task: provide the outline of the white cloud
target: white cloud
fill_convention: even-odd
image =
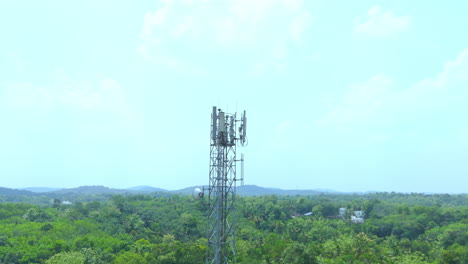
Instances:
[[[344,125],[347,125],[354,122],[367,120],[382,104],[384,100],[386,100],[391,92],[390,90],[392,85],[391,79],[385,75],[379,74],[360,84],[352,85],[336,107],[331,111],[328,114],[321,122],[326,123],[332,123]]]
[[[320,125],[340,128],[351,127],[358,129],[362,127],[379,129],[383,131],[405,130],[416,135],[423,134],[429,134],[434,135],[435,130],[440,131],[440,136],[444,133],[454,133],[453,137],[458,137],[460,131],[467,131],[468,125],[462,121],[466,116],[467,111],[466,102],[468,95],[468,50],[463,50],[456,59],[447,63],[442,71],[434,77],[419,81],[404,89],[396,89],[390,78],[383,75],[378,75],[371,78],[366,82],[352,86],[329,113],[320,121]]]
[[[21,83],[8,83],[3,90],[1,96],[4,105],[11,109],[39,111],[52,111],[58,108],[67,108],[80,110],[101,111],[105,111],[119,113],[125,113],[129,108],[124,91],[116,81],[110,78],[101,77],[93,81],[80,81],[72,80],[64,71],[59,69],[55,75],[55,81],[45,85],[37,85],[25,82]]]
[[[305,12],[295,17],[290,26],[290,33],[295,41],[299,43],[303,42],[303,37],[306,29],[311,22],[312,17],[310,13],[309,12]]]
[[[105,141],[111,137],[120,137],[135,143],[135,147],[145,147],[144,136],[144,126],[143,117],[136,106],[129,100],[129,96],[117,81],[111,78],[99,76],[90,80],[76,80],[67,75],[63,70],[58,70],[50,82],[42,85],[25,82],[6,83],[0,86],[0,109],[3,115],[15,118],[5,122],[10,122],[12,129],[19,124],[26,124],[33,129],[50,130],[51,135],[59,134],[73,142],[85,141],[84,145],[88,146],[92,140],[100,138]]]
[[[304,42],[306,38],[306,33],[311,21],[311,13],[305,8],[303,0],[229,0],[211,1],[207,0],[175,1],[158,1],[158,8],[145,14],[141,36],[142,41],[137,50],[146,58],[166,65],[170,61],[176,60],[182,65],[193,65],[189,68],[200,68],[203,56],[216,52],[222,56],[231,56],[237,52],[252,53],[259,57],[270,56],[269,51],[274,48],[275,43],[281,42],[289,46]]]
[[[25,68],[23,61],[18,53],[14,52],[11,52],[6,55],[12,60],[14,67],[16,71],[16,72],[20,73],[24,72]]]
[[[438,76],[436,80],[440,86],[444,83],[449,83],[455,81],[459,82],[460,81],[464,82],[468,82],[468,49],[465,49],[457,58],[457,59],[453,61],[449,61],[444,67],[444,71]],[[466,87],[464,90],[466,91]]]
[[[260,60],[253,62],[247,74],[253,77],[261,76],[271,71],[276,72],[280,72],[284,71],[287,67],[287,62],[288,50],[284,42],[279,42],[271,43],[270,50],[265,50],[265,56]]]
[[[389,37],[394,36],[408,29],[410,25],[410,20],[411,20],[409,16],[399,16],[395,15],[392,11],[387,11],[383,10],[380,6],[374,6],[368,10],[368,15],[367,20],[363,22],[358,22],[355,24],[354,31],[355,34],[372,36],[381,37]]]
[[[254,77],[264,75],[266,71],[266,66],[264,62],[259,61],[255,63],[254,63],[249,72],[248,73],[249,75]]]

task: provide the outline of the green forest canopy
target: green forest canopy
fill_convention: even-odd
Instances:
[[[238,224],[237,241],[237,263],[243,264],[250,263],[401,263],[468,263],[468,195],[435,195],[388,193],[345,195],[335,194],[300,196],[281,196],[237,197]],[[63,205],[57,198],[51,205],[43,206],[26,203],[0,203],[0,263],[114,263],[118,264],[149,263],[204,263],[206,250],[206,206],[188,196],[171,195],[158,197],[143,195],[123,196],[117,195],[100,201],[76,202],[70,205]],[[366,217],[364,224],[355,224],[348,220],[337,217],[340,207],[346,208],[349,215],[355,210],[364,210]],[[303,216],[308,212],[312,212],[312,216]]]

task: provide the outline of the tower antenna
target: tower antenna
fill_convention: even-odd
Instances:
[[[236,186],[239,180],[243,186],[244,175],[243,174],[243,164],[244,158],[242,153],[240,160],[236,160],[236,150],[237,144],[244,146],[246,134],[246,117],[245,110],[241,120],[236,119],[236,113],[233,114],[227,113],[213,105],[211,120],[210,159],[208,195],[207,199],[209,209],[208,214],[208,232],[207,236],[208,240],[206,264],[219,264],[236,263],[236,257],[235,234],[237,223],[235,212]],[[241,177],[237,178],[236,173],[237,161],[241,161]],[[194,197],[203,197],[201,191],[196,189],[194,192]],[[237,130],[240,134],[237,138]]]

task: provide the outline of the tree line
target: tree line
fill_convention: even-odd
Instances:
[[[389,193],[378,193],[362,195],[345,195],[335,194],[300,196],[281,196],[271,195],[255,197],[237,197],[237,209],[238,225],[236,238],[237,264],[350,263],[468,263],[468,195],[436,195]],[[0,263],[99,264],[103,263],[128,264],[151,263],[161,264],[184,263],[204,263],[206,251],[206,220],[207,206],[200,201],[195,201],[189,196],[172,195],[159,197],[143,195],[123,196],[117,195],[101,201],[75,202],[67,206],[57,199],[48,205],[35,205],[27,203],[0,203]],[[338,217],[339,208],[346,208],[348,213],[358,210],[366,212],[365,222],[361,224],[351,223],[348,216]]]

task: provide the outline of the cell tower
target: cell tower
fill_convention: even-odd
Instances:
[[[208,243],[206,264],[236,263],[235,231],[236,225],[235,198],[237,181],[240,181],[243,185],[243,154],[240,160],[236,159],[236,149],[237,145],[246,146],[247,142],[246,133],[246,128],[247,120],[245,110],[239,121],[236,117],[236,113],[232,114],[226,113],[214,106],[212,111],[210,149],[210,161],[208,195],[207,201],[209,206],[208,219]],[[236,165],[239,160],[241,163],[241,175],[238,179],[236,175]],[[194,196],[200,196],[201,192],[199,189],[194,192]]]

